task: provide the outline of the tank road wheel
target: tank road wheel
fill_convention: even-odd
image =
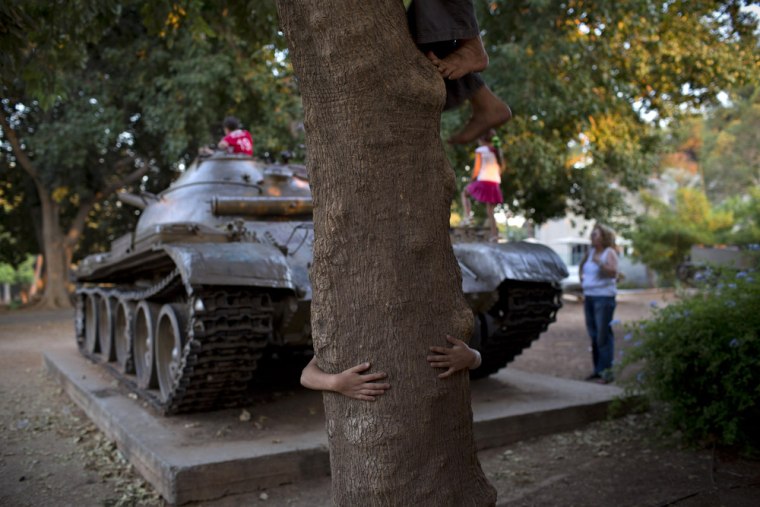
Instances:
[[[137,380],[138,387],[142,389],[150,389],[158,387],[154,358],[154,346],[156,325],[159,305],[145,301],[141,301],[137,306],[135,317],[134,336],[133,347]]]
[[[75,332],[77,344],[80,348],[84,348],[85,330],[85,312],[86,294],[79,292],[76,293],[75,318]]]
[[[85,296],[84,307],[85,319],[84,317],[85,327],[84,332],[85,336],[84,343],[84,347],[85,351],[91,354],[95,354],[99,350],[98,343],[98,303],[97,301],[99,297],[97,293],[87,293]]]
[[[129,374],[134,373],[133,344],[134,317],[135,307],[135,303],[124,300],[120,300],[115,304],[114,321],[114,345],[116,360],[119,366],[123,372]]]
[[[155,338],[155,354],[157,374],[162,401],[167,402],[174,388],[174,383],[180,369],[184,343],[186,338],[186,327],[187,319],[183,312],[183,305],[173,304],[167,304],[162,307],[158,317]]]
[[[98,337],[99,349],[102,357],[107,363],[115,360],[115,351],[113,346],[114,328],[114,299],[105,294],[98,295]]]

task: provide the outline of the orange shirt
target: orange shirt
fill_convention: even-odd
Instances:
[[[475,152],[475,165],[472,176],[474,180],[500,183],[501,179],[500,175],[501,169],[495,154],[488,146],[479,146]]]

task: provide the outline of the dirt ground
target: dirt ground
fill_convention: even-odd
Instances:
[[[673,439],[658,438],[654,417],[645,414],[596,423],[572,432],[546,436],[478,453],[485,473],[498,490],[498,504],[513,506],[738,506],[760,506],[760,463],[741,459],[729,454],[683,448]],[[112,443],[106,440],[62,390],[42,373],[40,352],[73,341],[72,312],[0,311],[0,505],[19,506],[109,506],[164,505],[161,499],[132,469]],[[584,328],[581,304],[569,299],[548,332],[509,367],[572,379],[583,379],[590,371],[590,352]],[[329,477],[197,504],[210,507],[247,505],[306,506],[330,505]],[[622,322],[616,325],[617,343],[622,351],[629,344],[622,339],[625,324],[649,315],[651,302],[666,304],[675,296],[665,293],[621,294],[615,317]]]

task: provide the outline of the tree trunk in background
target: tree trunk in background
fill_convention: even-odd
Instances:
[[[58,222],[59,216],[58,205],[43,188],[38,185],[38,194],[41,202],[42,218],[42,231],[44,263],[44,291],[41,299],[37,305],[43,308],[66,308],[71,307],[71,300],[68,290],[68,279],[71,256],[71,247],[66,244],[66,238]]]
[[[473,319],[461,290],[461,278],[448,233],[450,203],[456,186],[439,138],[440,116],[445,93],[442,79],[414,45],[407,29],[401,0],[345,1],[279,0],[278,8],[303,98],[310,178],[314,197],[315,246],[311,277],[313,286],[312,323],[315,350],[320,368],[335,373],[364,361],[372,362],[372,371],[387,371],[392,389],[372,404],[325,392],[324,400],[330,449],[334,499],[337,505],[494,505],[495,492],[480,469],[473,440],[469,380],[466,372],[441,381],[425,359],[430,345],[445,345],[445,334],[469,338]]]
[[[68,308],[72,306],[68,290],[68,279],[73,250],[72,244],[68,242],[59,222],[60,216],[59,206],[43,183],[40,172],[24,150],[15,132],[10,125],[4,114],[0,114],[0,125],[4,137],[10,142],[16,160],[22,169],[27,173],[34,183],[40,203],[41,219],[41,232],[40,236],[44,259],[44,292],[37,306],[44,308]],[[39,278],[35,276],[34,284],[38,283]],[[34,294],[35,286],[30,293]],[[35,223],[34,227],[40,225]]]

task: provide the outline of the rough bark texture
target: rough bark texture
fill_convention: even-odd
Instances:
[[[374,403],[358,401],[327,392],[324,397],[332,466],[334,499],[337,505],[494,505],[495,492],[481,471],[473,442],[469,379],[465,372],[443,381],[425,360],[430,345],[445,345],[445,334],[469,338],[473,318],[461,291],[460,273],[448,237],[449,209],[455,189],[453,172],[448,165],[440,140],[440,116],[445,94],[442,80],[413,43],[407,29],[401,0],[347,1],[282,0],[277,3],[303,97],[309,168],[314,199],[315,243],[311,276],[313,285],[312,326],[318,365],[332,374],[364,361],[372,362],[372,371],[387,371],[392,389]]]
[[[71,262],[72,250],[71,246],[67,245],[66,237],[59,226],[59,207],[41,185],[37,185],[42,209],[42,230],[45,279],[44,292],[38,306],[45,308],[64,308],[71,307],[71,300],[68,289],[68,281],[69,267]]]

